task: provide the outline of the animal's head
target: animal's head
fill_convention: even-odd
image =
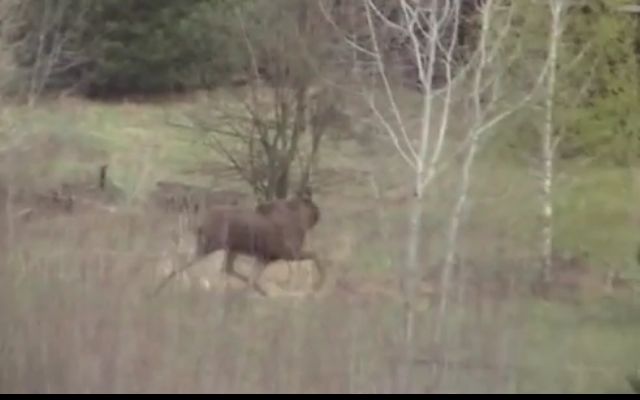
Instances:
[[[291,199],[285,200],[280,199],[257,205],[256,210],[259,214],[288,223],[299,223],[303,229],[308,230],[312,228],[319,222],[320,216],[319,208],[314,202],[312,198],[312,194],[310,189],[306,189],[298,192]]]
[[[321,216],[319,208],[313,200],[311,188],[305,187],[298,191],[293,199],[289,201],[289,204],[292,209],[297,211],[304,224],[306,229],[312,229],[319,221]]]

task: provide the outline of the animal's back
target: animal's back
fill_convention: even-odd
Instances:
[[[269,242],[274,240],[277,234],[272,224],[270,224],[266,217],[256,214],[251,211],[232,206],[216,207],[209,212],[198,230],[198,253],[202,255],[222,249],[231,250],[243,254],[268,253]]]

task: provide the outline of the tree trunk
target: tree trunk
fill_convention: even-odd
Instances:
[[[475,160],[475,156],[477,152],[479,137],[479,132],[475,128],[472,132],[471,143],[464,162],[460,184],[458,197],[454,207],[447,236],[447,250],[443,270],[441,275],[440,290],[441,296],[439,305],[438,318],[436,323],[435,340],[437,344],[441,340],[442,334],[448,303],[448,298],[450,290],[454,265],[456,260],[456,255],[458,244],[458,235],[464,212],[467,204],[469,187],[471,179],[471,168]]]
[[[550,70],[547,79],[547,91],[545,101],[545,124],[542,139],[542,164],[543,169],[541,182],[542,206],[542,256],[543,268],[542,273],[545,284],[549,282],[551,278],[553,243],[553,173],[554,143],[553,139],[554,129],[553,113],[557,60],[557,46],[560,39],[561,31],[560,22],[563,5],[561,0],[550,0],[552,22],[549,49]]]
[[[418,174],[416,188],[416,192],[413,196],[409,223],[408,242],[406,258],[406,262],[403,275],[403,294],[404,298],[403,315],[403,346],[402,369],[400,375],[399,391],[402,393],[410,393],[413,373],[413,354],[415,337],[415,314],[414,309],[419,267],[419,251],[422,235],[423,195],[421,181],[422,183],[422,174]]]

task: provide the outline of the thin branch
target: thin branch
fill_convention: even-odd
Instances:
[[[368,0],[368,5],[374,12],[383,23],[389,27],[402,33],[405,33],[406,28],[392,21],[383,14],[379,9],[373,2],[373,1]]]
[[[547,60],[532,90],[518,102],[497,115],[485,124],[478,128],[478,131],[481,133],[491,128],[516,110],[520,108],[530,101],[533,96],[538,88],[543,84],[545,76],[547,72],[550,67],[550,62],[551,61]]]
[[[320,9],[326,19],[329,23],[342,38],[347,44],[356,50],[362,52],[362,53],[375,58],[376,54],[372,51],[365,48],[361,46],[351,39],[349,37],[350,35],[338,27],[337,23],[333,19],[325,8],[322,0],[319,0],[318,3],[320,5]]]
[[[369,28],[372,37],[375,51],[377,64],[381,79],[382,79],[392,111],[398,124],[402,137],[410,152],[412,158],[417,159],[417,154],[414,149],[409,138],[392,90],[386,74],[381,52],[378,45],[378,41],[373,24],[369,7],[367,5],[366,10],[366,14]],[[398,135],[392,130],[388,132],[394,132],[393,135]],[[370,0],[365,4],[367,4],[371,1]]]
[[[406,153],[401,144],[396,133],[382,114],[381,114],[372,98],[369,98],[369,105],[372,110],[382,125],[383,125],[392,141],[402,157],[412,168],[416,169],[415,157],[411,154]]]
[[[457,35],[459,19],[459,4],[456,2],[454,25],[454,36],[451,41],[447,54],[448,59],[445,65],[445,69],[447,81],[444,103],[444,108],[442,112],[438,137],[433,155],[431,156],[427,176],[423,182],[423,187],[432,179],[428,176],[435,173],[435,166],[439,161],[444,142],[445,135],[448,127],[448,122],[450,115],[450,106],[452,98],[452,90],[451,79],[452,73],[450,60],[452,59],[452,55],[455,48],[455,44],[457,40]]]
[[[424,158],[428,153],[430,137],[432,105],[433,98],[431,95],[435,65],[436,49],[435,43],[437,42],[438,38],[437,34],[438,30],[435,24],[435,16],[431,12],[430,17],[434,32],[429,41],[429,60],[425,80],[423,80],[423,85],[425,89],[425,93],[423,96],[423,112],[420,147],[418,164],[419,168],[423,165]],[[423,171],[418,171],[416,186],[416,191],[421,191],[423,186],[421,180]],[[411,37],[417,47],[418,40],[415,34],[411,32]],[[420,55],[416,53],[418,59]],[[422,76],[425,76],[423,71]]]

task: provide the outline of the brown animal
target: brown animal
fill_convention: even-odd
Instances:
[[[320,218],[320,210],[311,198],[311,192],[307,190],[288,200],[278,200],[258,205],[255,210],[234,206],[217,206],[211,209],[197,228],[197,247],[194,259],[180,270],[174,270],[158,287],[154,293],[158,292],[170,279],[194,265],[198,260],[218,250],[225,250],[224,271],[248,284],[265,297],[266,293],[257,283],[269,263],[277,260],[292,261],[313,260],[319,275],[315,288],[319,290],[325,279],[324,267],[318,260],[314,252],[302,250],[306,233],[316,225]],[[239,253],[255,257],[256,263],[252,277],[248,278],[234,270],[234,262]]]

